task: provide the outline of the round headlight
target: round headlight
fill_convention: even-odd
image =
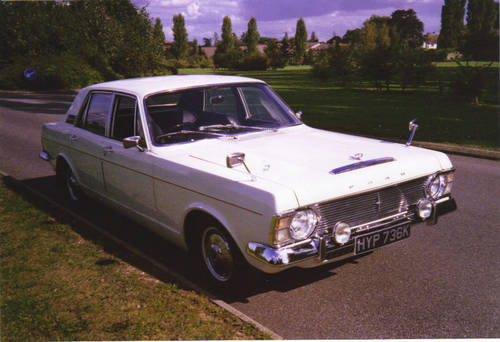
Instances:
[[[339,222],[335,225],[334,230],[334,238],[336,242],[340,244],[344,244],[348,242],[351,234],[351,229],[349,225],[343,222]]]
[[[429,197],[435,200],[436,199],[440,198],[443,194],[446,188],[447,183],[446,176],[442,174],[440,175],[434,175],[430,177],[429,178],[426,185],[426,192],[428,196]]]
[[[289,232],[291,237],[296,240],[301,240],[307,238],[314,230],[318,221],[318,218],[316,214],[313,210],[308,209],[296,212],[290,224]]]
[[[419,201],[417,205],[418,213],[419,217],[423,220],[424,220],[430,217],[432,213],[433,207],[431,200],[423,199]]]

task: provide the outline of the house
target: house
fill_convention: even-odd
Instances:
[[[428,33],[424,35],[424,41],[422,47],[425,49],[437,49],[437,43],[439,36],[438,34],[432,33]]]

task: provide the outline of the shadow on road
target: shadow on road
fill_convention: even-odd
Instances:
[[[83,206],[76,208],[63,201],[62,197],[57,194],[55,176],[49,176],[19,181],[9,177],[3,178],[6,185],[29,201],[39,209],[45,212],[60,222],[68,225],[83,238],[101,246],[105,251],[164,282],[176,282],[182,289],[187,287],[177,281],[146,259],[139,256],[100,233],[86,223],[66,214],[55,206],[28,190],[25,186],[36,190],[63,206],[73,211],[86,220],[104,230],[116,238],[132,246],[148,257],[189,280],[208,292],[229,303],[240,302],[248,302],[248,298],[255,295],[271,291],[286,292],[335,275],[334,269],[346,263],[355,263],[360,256],[351,258],[312,269],[290,269],[274,275],[265,274],[256,270],[251,269],[238,287],[222,292],[212,287],[202,278],[198,269],[187,253],[151,231],[103,204],[89,199]],[[98,264],[106,265],[107,260],[98,260]]]
[[[76,93],[72,92],[61,94],[28,93],[0,92],[0,107],[3,107],[18,111],[36,114],[56,114],[64,115],[71,104]]]

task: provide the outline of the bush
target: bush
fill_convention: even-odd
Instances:
[[[238,62],[235,67],[235,69],[240,70],[247,70],[251,71],[258,70],[266,70],[267,68],[267,57],[259,52],[257,52],[250,54],[246,55],[240,60]]]
[[[104,81],[102,75],[91,67],[83,58],[74,56],[45,56],[34,59],[19,58],[12,64],[3,68],[0,72],[0,88],[5,89],[26,89],[39,90],[72,89],[81,88],[86,86]],[[24,70],[28,68],[32,68],[36,70],[38,76],[33,80],[27,80],[24,76]]]
[[[219,48],[213,56],[213,61],[216,68],[225,68],[236,69],[240,61],[244,57],[244,52],[238,49],[236,49],[226,52],[219,52]]]

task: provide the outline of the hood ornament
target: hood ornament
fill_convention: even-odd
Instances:
[[[418,119],[414,119],[409,122],[409,126],[410,136],[406,144],[406,146],[409,146],[411,143],[414,137],[415,133],[418,128],[418,124],[417,126],[416,121]]]
[[[350,155],[350,159],[357,160],[361,160],[362,156],[363,158],[363,153],[357,153],[355,154],[351,156]]]

